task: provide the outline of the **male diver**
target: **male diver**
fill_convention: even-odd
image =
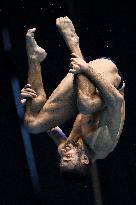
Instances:
[[[43,86],[40,63],[46,58],[47,54],[45,50],[38,46],[34,38],[35,29],[28,30],[26,37],[26,45],[29,67],[27,84],[21,91],[22,103],[26,98],[25,113],[25,122],[30,132],[35,134],[46,131],[56,144],[61,158],[60,161],[60,170],[63,175],[70,177],[75,176],[73,177],[79,176],[84,177],[91,165],[95,160],[105,158],[109,153],[113,151],[117,144],[123,128],[125,117],[124,83],[120,86],[122,79],[116,66],[110,59],[102,58],[91,61],[88,64],[84,59],[81,52],[79,44],[79,38],[76,33],[71,20],[67,17],[61,17],[56,20],[56,25],[71,52],[71,58],[70,69],[67,75],[60,83],[47,100],[47,98]],[[77,114],[73,127],[68,138],[58,126],[62,124],[75,115]]]

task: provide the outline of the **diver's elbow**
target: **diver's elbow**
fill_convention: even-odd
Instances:
[[[39,134],[40,132],[39,126],[37,122],[35,117],[31,116],[32,117],[28,116],[30,117],[26,116],[24,121],[29,133],[35,134]]]

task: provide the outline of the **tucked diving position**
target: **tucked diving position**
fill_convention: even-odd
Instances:
[[[110,59],[104,58],[93,60],[88,63],[85,60],[81,52],[79,42],[79,38],[76,33],[72,21],[67,17],[61,17],[56,20],[56,26],[63,37],[71,53],[71,58],[70,69],[68,73],[53,92],[49,98],[47,99],[42,80],[41,69],[41,62],[46,58],[47,54],[45,50],[37,45],[34,36],[35,29],[28,30],[26,37],[26,47],[28,58],[29,69],[28,74],[28,81],[25,87],[21,91],[22,102],[26,100],[24,121],[30,132],[35,134],[43,132],[47,132],[57,146],[60,157],[60,170],[62,174],[69,176],[85,176],[90,166],[95,160],[104,158],[113,151],[117,144],[123,128],[125,117],[124,83],[122,83],[122,79],[116,66]],[[75,121],[71,130],[70,134],[67,138],[59,126],[76,115]]]

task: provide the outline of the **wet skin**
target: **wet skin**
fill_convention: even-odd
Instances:
[[[79,160],[79,157],[77,151],[77,146],[70,144],[66,144],[60,151],[61,160],[60,164],[61,166],[65,166],[69,165],[70,168],[71,166],[71,168],[75,166]]]

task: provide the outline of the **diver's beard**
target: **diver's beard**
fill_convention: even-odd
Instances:
[[[67,145],[71,144],[74,146],[72,147],[78,148],[79,146],[79,144],[73,140],[70,140],[66,142],[64,146],[64,149]]]
[[[77,152],[77,154],[78,152],[80,157],[83,152],[83,148],[79,143],[74,141],[75,140],[70,140],[68,141],[67,141],[64,147],[64,149],[66,145],[67,147],[67,145],[72,144],[73,147],[76,148]]]
[[[83,145],[81,145],[73,140],[70,140],[66,142],[64,146],[64,150],[65,148],[65,147],[69,145],[70,144],[75,148],[79,158],[84,152],[84,150],[82,146]]]

